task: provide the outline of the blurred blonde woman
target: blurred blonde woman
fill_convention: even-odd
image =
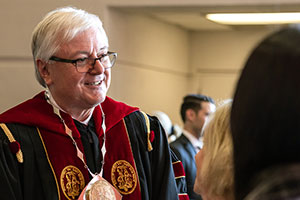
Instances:
[[[195,182],[194,187],[194,191],[202,196],[203,200],[233,200],[234,189],[233,188],[233,168],[232,141],[230,129],[230,120],[231,100],[227,100],[218,108],[207,125],[204,130],[204,140],[203,138],[204,145],[202,149],[197,153],[195,157],[197,169],[197,173]]]

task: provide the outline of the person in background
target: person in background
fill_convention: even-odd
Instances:
[[[154,111],[150,114],[153,116],[157,117],[161,124],[164,129],[165,132],[167,137],[172,133],[172,122],[168,115],[164,112],[160,111]]]
[[[181,130],[178,124],[173,124],[171,120],[167,114],[161,111],[154,111],[150,114],[152,115],[158,118],[158,119],[162,125],[165,131],[169,143],[174,141],[181,134]]]
[[[181,136],[182,132],[182,128],[177,124],[173,124],[172,129],[172,131],[168,138],[168,142],[170,143],[174,141],[179,137]]]
[[[234,152],[234,165],[235,199],[240,200],[244,199],[249,200],[275,200],[300,199],[300,107],[300,83],[299,79],[300,75],[300,28],[296,27],[287,27],[273,33],[265,38],[253,51],[248,58],[237,85],[233,100],[231,116],[231,124]]]
[[[233,166],[233,153],[232,140],[230,126],[230,122],[231,100],[227,100],[217,108],[216,111],[209,120],[207,124],[204,129],[203,144],[204,142],[203,148],[197,153],[195,157],[197,169],[197,173],[194,186],[194,191],[199,194],[200,194],[203,200],[234,200]]]
[[[188,194],[190,199],[201,199],[201,196],[195,193],[193,190],[196,173],[195,156],[198,151],[202,148],[201,136],[204,125],[210,114],[214,112],[215,108],[215,104],[212,98],[199,94],[189,94],[183,98],[183,103],[182,103],[180,111],[183,122],[184,123],[182,135],[173,142],[169,144],[171,148],[182,163],[186,175],[187,189]]]
[[[163,200],[188,199],[184,192],[184,181],[180,182],[181,178],[175,179],[172,162],[178,163],[171,154],[168,143],[161,126],[157,119],[150,117],[139,109],[114,100],[106,96],[111,80],[111,69],[116,62],[117,54],[109,49],[108,39],[99,18],[95,15],[73,7],[65,7],[50,11],[35,28],[32,37],[32,51],[35,67],[37,80],[45,89],[34,97],[1,114],[0,119],[0,186],[1,200],[23,200],[44,199],[48,200],[91,199],[117,199],[136,200],[165,199]],[[176,183],[181,182],[180,187]]]

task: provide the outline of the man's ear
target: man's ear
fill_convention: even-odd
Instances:
[[[192,109],[187,109],[186,112],[186,119],[190,121],[191,121],[195,118],[196,114],[194,110]]]
[[[36,62],[39,73],[42,79],[45,81],[46,85],[50,85],[52,82],[52,81],[48,67],[47,62],[44,61],[40,59],[36,59],[38,60]]]

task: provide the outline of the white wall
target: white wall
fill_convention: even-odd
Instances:
[[[115,10],[111,10],[108,20],[109,25],[107,28],[109,33],[111,49],[118,52],[118,61],[113,71],[112,83],[109,95],[117,99],[139,107],[143,110],[150,113],[155,110],[162,110],[172,117],[173,121],[180,123],[179,114],[179,108],[182,97],[187,92],[188,64],[188,58],[189,54],[188,47],[188,33],[180,28],[163,23],[149,17],[138,14],[126,13]]]
[[[237,80],[249,54],[253,49],[263,38],[274,30],[274,28],[263,28],[261,29],[249,29],[228,31],[206,32],[193,32],[190,37],[191,55],[191,66],[197,75],[196,91],[213,97],[216,101],[232,98]]]
[[[179,113],[179,109],[183,96],[189,93],[201,93],[212,96],[216,101],[231,98],[241,69],[249,53],[260,40],[266,35],[273,31],[273,28],[265,29],[253,29],[225,31],[187,32],[177,27],[162,23],[152,18],[139,14],[124,12],[112,8],[107,16],[107,28],[110,39],[111,49],[118,51],[119,55],[117,66],[113,70],[113,80],[109,95],[117,99],[139,107],[147,112],[155,110],[161,110],[167,113],[175,123],[182,124]]]
[[[277,6],[283,4],[288,4],[299,3],[300,1],[298,0],[183,0],[155,0],[157,1],[151,0],[128,0],[124,1],[116,0],[105,0],[109,5],[124,6],[176,6],[210,6],[229,5],[227,6],[234,5],[259,5],[270,4],[275,6],[274,3]]]
[[[26,99],[33,97],[34,94],[41,90],[41,88],[35,80],[34,75],[34,71],[32,61],[13,61],[0,61],[0,84],[1,82],[0,91],[0,112],[17,104],[20,103]]]

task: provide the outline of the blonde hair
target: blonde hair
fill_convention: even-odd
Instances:
[[[233,197],[233,153],[232,140],[230,126],[230,122],[231,100],[224,102],[220,107],[219,106],[208,123],[204,130],[204,146],[202,150],[204,155],[203,157],[202,166],[200,170],[200,178],[202,187],[204,187],[206,191],[208,196],[213,197]]]
[[[62,7],[64,8],[59,8],[48,13],[43,19],[35,28],[32,35],[32,41],[31,45],[33,58],[34,60],[36,77],[38,81],[42,86],[46,87],[44,80],[41,77],[37,68],[36,61],[37,59],[41,59],[46,61],[58,51],[60,47],[60,45],[71,40],[78,34],[92,28],[105,36],[106,40],[105,42],[108,44],[108,40],[105,32],[102,26],[102,23],[98,16],[89,13],[83,10],[72,7]]]

